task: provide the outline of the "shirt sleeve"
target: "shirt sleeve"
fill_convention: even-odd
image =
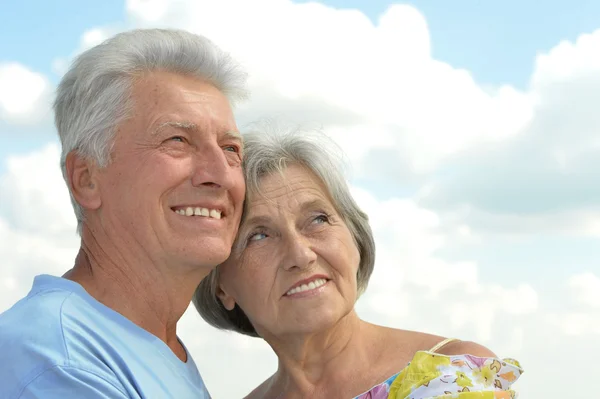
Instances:
[[[116,380],[111,381],[108,377],[101,376],[95,373],[75,367],[65,366],[55,366],[45,371],[24,387],[17,399],[36,399],[40,398],[49,399],[69,399],[73,398],[100,399],[129,399],[130,397]]]

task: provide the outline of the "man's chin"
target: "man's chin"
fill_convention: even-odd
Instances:
[[[182,263],[189,265],[194,268],[203,269],[212,269],[227,260],[231,252],[231,246],[223,243],[222,245],[208,247],[204,245],[191,251],[181,250],[176,258],[181,259]]]

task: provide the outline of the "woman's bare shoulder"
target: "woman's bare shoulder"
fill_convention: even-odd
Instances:
[[[410,352],[424,351],[428,351],[434,348],[439,344],[444,344],[435,352],[445,355],[456,355],[467,354],[480,357],[497,357],[491,350],[484,346],[475,342],[461,340],[460,338],[452,339],[447,343],[443,343],[448,338],[441,336],[415,331],[391,329],[391,341],[403,342]]]
[[[380,336],[386,347],[392,350],[395,348],[410,353],[412,353],[423,350],[428,350],[445,339],[444,337],[417,331],[399,329],[380,326],[378,328]]]
[[[417,351],[428,351],[432,349],[437,345],[444,342],[447,338],[442,336],[416,331],[397,329],[379,326],[378,333],[382,339],[380,342],[392,352],[397,352],[405,357],[412,357]],[[451,355],[468,354],[480,357],[497,357],[491,350],[484,346],[471,341],[464,341],[458,338],[451,340],[435,352],[446,355]]]
[[[384,374],[395,370],[396,372],[404,368],[413,358],[417,351],[427,351],[445,338],[433,335],[415,331],[398,329],[381,326],[374,326],[373,332],[371,339],[374,351],[376,355],[376,363],[382,366],[387,365]]]
[[[438,353],[446,355],[458,355],[467,354],[479,357],[496,357],[495,353],[486,347],[477,343],[470,341],[466,341],[458,340],[451,342],[439,349]]]

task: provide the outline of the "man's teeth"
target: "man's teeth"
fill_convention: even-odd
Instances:
[[[319,287],[323,285],[328,281],[324,279],[318,279],[306,284],[302,285],[292,289],[287,292],[286,295],[291,295],[302,292],[314,289]]]
[[[201,216],[219,219],[221,218],[221,211],[213,209],[204,208],[198,207],[189,207],[185,208],[181,208],[174,211],[178,214],[185,216]]]

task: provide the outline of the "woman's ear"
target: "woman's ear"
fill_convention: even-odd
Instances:
[[[100,189],[96,177],[97,168],[96,163],[77,154],[76,151],[71,151],[66,158],[66,168],[68,184],[72,195],[79,205],[86,209],[94,210],[99,208],[101,204]]]
[[[225,291],[221,284],[220,283],[217,287],[217,292],[216,294],[219,299],[225,308],[229,311],[233,310],[235,306],[235,299]]]

